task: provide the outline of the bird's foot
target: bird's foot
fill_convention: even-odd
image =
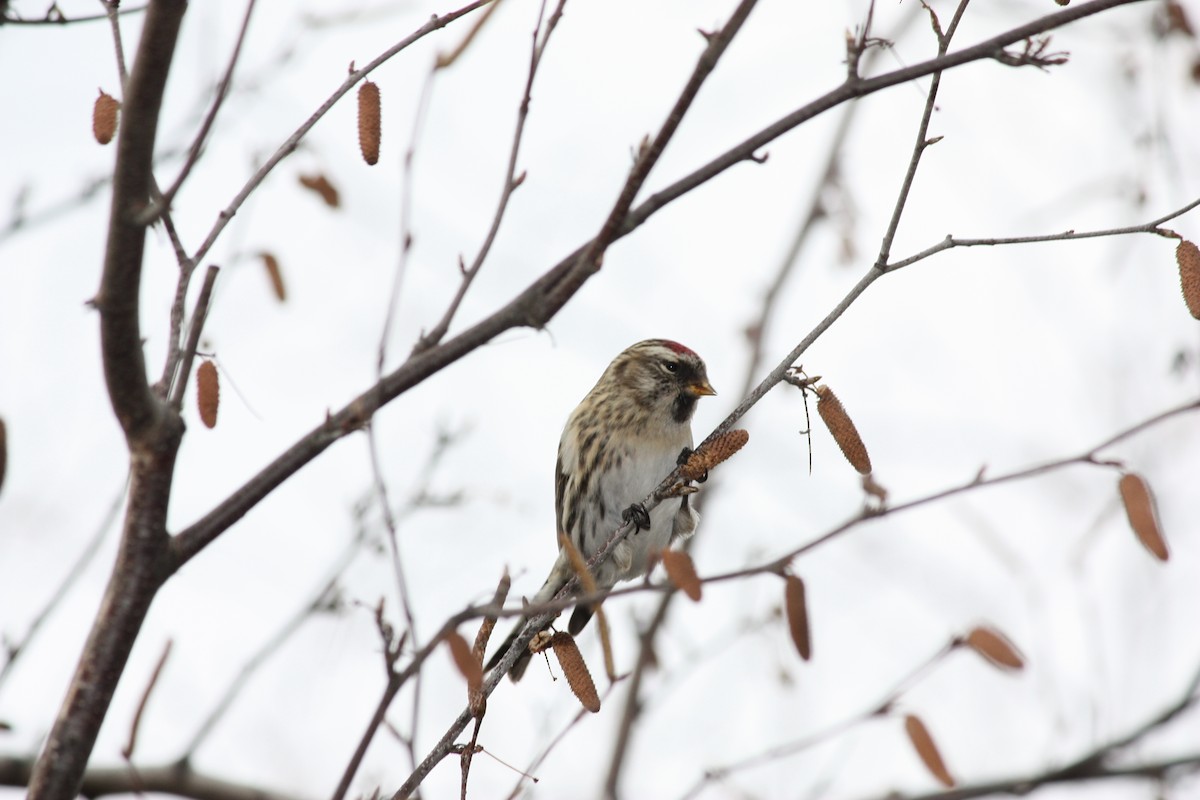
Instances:
[[[635,530],[648,530],[650,527],[650,521],[649,514],[643,504],[639,503],[634,503],[623,511],[622,516],[623,522],[627,523],[632,521],[635,526]]]
[[[694,450],[690,447],[684,447],[677,458],[677,466],[682,467],[686,464],[694,452]],[[708,477],[708,470],[706,469],[701,476],[694,479],[698,483],[703,483],[707,481]]]

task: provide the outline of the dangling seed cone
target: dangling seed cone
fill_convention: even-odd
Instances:
[[[198,408],[201,420],[206,427],[211,428],[215,427],[219,405],[219,383],[217,369],[212,361],[205,360],[198,367],[196,376]]]
[[[922,721],[916,715],[908,715],[905,719],[905,728],[909,739],[922,761],[933,776],[944,786],[948,788],[954,787],[955,781],[949,773],[941,756],[928,730]]]
[[[564,631],[553,634],[551,642],[554,652],[566,677],[569,686],[584,708],[593,713],[599,712],[600,700],[589,671],[572,636]]]
[[[846,412],[840,401],[828,386],[818,386],[815,391],[818,395],[817,409],[820,416],[850,464],[861,474],[869,474],[872,470],[870,459],[866,448],[854,424]]]
[[[105,145],[112,141],[116,131],[119,103],[115,98],[101,90],[94,103],[92,124],[94,137],[99,144]]]
[[[690,599],[694,602],[699,602],[702,595],[701,583],[696,572],[694,564],[689,554],[683,551],[671,550],[662,550],[662,563],[672,584],[681,590]]]
[[[275,295],[280,302],[286,301],[286,290],[278,260],[275,255],[269,252],[263,251],[258,254],[262,261],[272,286]]]
[[[1200,249],[1192,241],[1182,240],[1177,247],[1176,256],[1180,274],[1181,286],[1186,305],[1194,318],[1200,319]]]
[[[306,175],[301,174],[298,179],[301,185],[319,195],[324,203],[329,207],[336,208],[340,207],[340,196],[338,190],[324,174]]]
[[[707,471],[722,463],[745,446],[749,439],[748,431],[741,429],[734,429],[726,432],[707,444],[702,446],[692,453],[681,469],[681,476],[688,480],[698,480],[704,477]]]
[[[803,660],[807,661],[811,659],[811,642],[804,582],[797,576],[788,574],[785,578],[785,611],[790,633],[799,654]]]
[[[1129,522],[1138,539],[1155,557],[1164,562],[1169,559],[1169,552],[1158,522],[1154,501],[1149,486],[1142,477],[1134,473],[1127,473],[1122,476],[1119,482],[1119,489]]]
[[[995,666],[1019,671],[1024,665],[1024,660],[1010,641],[997,630],[981,626],[971,630],[965,640],[966,644]]]
[[[478,692],[482,685],[483,676],[482,665],[480,661],[476,659],[471,647],[461,635],[454,631],[447,635],[446,641],[456,666],[467,682],[469,695]]]
[[[381,135],[381,113],[380,94],[378,86],[370,81],[364,81],[358,92],[358,127],[360,148],[364,159],[368,165],[375,165],[379,158]]]
[[[7,452],[6,431],[6,427],[3,419],[0,419],[0,488],[2,488],[6,471]]]

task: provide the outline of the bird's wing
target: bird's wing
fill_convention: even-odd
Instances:
[[[556,529],[555,533],[556,543],[559,535],[566,532],[564,512],[565,495],[569,477],[564,473],[561,449],[556,462],[555,479],[555,515]]]

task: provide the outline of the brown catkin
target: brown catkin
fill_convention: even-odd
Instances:
[[[600,700],[590,673],[572,636],[566,632],[556,632],[551,639],[551,645],[567,680],[569,686],[584,708],[593,713],[599,712]]]
[[[380,94],[378,86],[370,81],[364,81],[358,92],[358,128],[360,148],[364,159],[368,165],[375,165],[379,158],[381,135],[381,113]]]
[[[980,626],[971,630],[965,639],[966,644],[995,666],[1018,671],[1024,667],[1024,660],[1015,647],[1005,636],[998,631],[990,627]]]
[[[726,432],[693,452],[681,469],[681,475],[687,480],[699,480],[705,477],[707,471],[722,463],[745,446],[749,437],[748,431],[740,428]]]
[[[118,111],[120,106],[119,102],[112,96],[107,94],[103,90],[99,90],[99,95],[94,102],[92,124],[94,137],[99,144],[105,145],[111,142],[116,132]]]
[[[662,560],[663,566],[672,584],[682,591],[690,599],[694,602],[699,602],[702,595],[702,586],[695,569],[694,564],[689,554],[683,551],[671,550],[662,550]]]
[[[907,715],[905,719],[905,728],[909,739],[920,758],[932,775],[944,786],[948,788],[954,787],[955,781],[948,771],[937,747],[924,723],[916,715]]]
[[[275,255],[269,252],[263,251],[258,254],[262,261],[272,286],[273,291],[275,295],[280,302],[286,301],[286,288],[284,283],[280,266]]]
[[[198,408],[201,420],[207,428],[214,428],[216,424],[219,405],[219,382],[217,370],[214,363],[209,360],[203,360],[198,368],[196,376]]]
[[[338,190],[324,174],[317,174],[311,175],[301,174],[298,179],[302,186],[319,195],[324,203],[330,207],[337,209],[340,205],[340,196]]]
[[[1165,8],[1165,25],[1167,32],[1177,32],[1190,39],[1196,38],[1195,32],[1182,5],[1176,0],[1169,0]]]
[[[1188,309],[1194,318],[1200,319],[1200,249],[1192,241],[1184,240],[1178,244],[1176,251],[1176,257],[1179,269],[1182,292]]]
[[[1119,490],[1130,525],[1138,539],[1155,557],[1164,562],[1169,559],[1169,552],[1158,521],[1153,497],[1148,484],[1141,476],[1134,473],[1125,473],[1119,480]]]
[[[7,445],[6,426],[4,420],[0,418],[0,489],[2,489],[6,472],[7,456]]]
[[[482,665],[480,661],[476,659],[471,647],[462,636],[455,631],[452,631],[445,637],[454,662],[456,666],[467,682],[469,694],[478,692],[482,684],[483,676]]]
[[[811,660],[811,638],[804,582],[797,576],[788,574],[785,578],[785,612],[791,637],[801,658],[806,661]]]
[[[820,386],[815,389],[819,399],[817,405],[818,412],[849,463],[861,474],[866,475],[872,472],[871,461],[864,443],[855,426],[837,397],[828,386]]]

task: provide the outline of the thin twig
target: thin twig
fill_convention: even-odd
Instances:
[[[201,261],[246,200],[279,163],[295,151],[299,143],[314,125],[352,88],[375,69],[418,40],[482,6],[487,5],[492,0],[475,0],[455,11],[433,17],[414,32],[386,50],[362,68],[349,74],[342,83],[321,105],[317,110],[296,129],[257,170],[219,215],[210,232],[192,257],[192,261]]]
[[[302,604],[243,664],[208,715],[198,727],[179,760],[184,763],[190,762],[196,751],[208,737],[253,676],[300,628],[309,619],[336,595],[339,579],[361,549],[366,540],[365,530],[359,530],[334,559],[327,574],[309,600]]]
[[[390,547],[391,560],[399,599],[407,630],[407,634],[414,648],[419,648],[420,643],[399,544],[396,519],[392,512],[387,486],[382,474],[376,436],[372,425],[367,427],[368,448],[374,488]],[[415,679],[410,725],[410,736],[404,739],[412,768],[416,765],[415,737],[418,730],[422,673],[418,672]]]
[[[614,799],[618,796],[619,782],[635,723],[639,719],[643,702],[641,691],[647,668],[652,664],[654,651],[653,642],[666,619],[671,604],[669,598],[674,596],[675,592],[667,592],[659,603],[654,614],[639,635],[637,661],[634,666],[621,717],[614,741],[613,754],[610,759],[604,785],[604,797]]]
[[[344,797],[367,749],[375,734],[384,721],[388,709],[409,674],[416,674],[416,680],[420,679],[420,669],[412,670],[425,658],[419,654],[430,652],[437,639],[422,649],[416,642],[413,616],[407,606],[405,610],[409,626],[405,641],[411,638],[414,649],[418,651],[408,669],[403,675],[395,671],[394,662],[397,652],[386,652],[388,681],[374,714],[334,793],[335,800]],[[420,508],[432,505],[430,487],[437,468],[448,450],[459,440],[460,432],[441,431],[438,436],[422,471],[422,479],[397,515],[392,515],[386,496],[386,486],[381,500],[389,534],[395,544],[399,518],[405,518]],[[403,581],[403,573],[400,567],[398,549],[393,548],[398,583]],[[413,737],[399,737],[410,750],[413,746]],[[373,469],[378,482],[378,465],[372,450]],[[416,710],[413,711],[413,734],[416,730]],[[407,596],[406,584],[401,583],[400,591]],[[373,488],[378,493],[381,485],[376,483]],[[448,629],[444,626],[438,638]],[[382,624],[382,611],[379,622]]]
[[[893,685],[880,701],[825,728],[789,742],[770,747],[757,754],[717,767],[706,769],[701,777],[679,800],[691,800],[701,793],[708,784],[724,779],[733,773],[783,759],[827,742],[870,719],[887,715],[904,694],[917,685],[956,649],[953,640],[924,659]]]
[[[181,355],[180,368],[177,378],[173,386],[170,403],[177,411],[182,407],[182,401],[187,385],[192,365],[200,340],[215,282],[220,268],[211,264],[207,269],[204,281],[193,312],[186,345]]]
[[[1089,465],[1112,469],[1116,463],[1102,457],[1103,451],[1169,419],[1200,410],[1200,398],[1154,415],[1116,433],[1087,451],[991,477],[978,474],[959,484],[892,506],[866,509],[840,525],[768,562],[743,569],[713,575],[703,578],[704,583],[727,581],[760,574],[776,574],[794,559],[810,552],[864,523],[938,502],[952,496],[1036,477],[1074,465]],[[633,589],[616,589],[607,594],[611,597],[631,593]],[[661,591],[670,591],[670,585],[654,587]]]
[[[1200,411],[1200,398],[1155,414],[1115,433],[1085,452],[1051,460],[991,477],[976,474],[961,483],[891,506],[867,509],[811,540],[767,561],[737,570],[709,575],[702,578],[704,584],[723,582],[761,575],[776,576],[798,557],[809,553],[861,525],[938,502],[952,496],[1037,477],[1075,465],[1087,465],[1109,469],[1117,468],[1120,463],[1103,457],[1105,450],[1173,418]],[[671,593],[676,587],[667,583],[644,583],[601,591],[591,594],[577,592],[542,603],[499,609],[486,606],[467,608],[454,617],[456,623],[486,615],[513,617],[536,615],[535,621],[546,622],[573,605],[649,592]],[[656,501],[652,493],[645,502],[648,508]],[[504,672],[503,660],[492,672]],[[668,479],[660,487],[672,485]]]
[[[113,38],[119,77],[123,96],[128,79],[126,63],[119,23],[119,4],[110,0],[99,0],[105,9],[105,16],[109,22]]]
[[[0,27],[7,25],[30,26],[64,26],[77,23],[86,23],[106,20],[110,18],[110,14],[106,11],[105,13],[72,17],[68,18],[58,10],[55,15],[48,15],[39,19],[28,19],[0,14]],[[149,5],[143,5],[119,9],[114,12],[120,15],[138,14],[146,11]]]
[[[756,0],[741,0],[722,29],[707,38],[707,44],[683,89],[654,138],[645,140],[639,148],[635,162],[617,198],[599,231],[571,261],[571,266],[553,281],[543,301],[544,313],[555,314],[589,277],[599,271],[608,246],[620,236],[634,201],[695,99],[701,87],[714,69],[729,45],[741,29],[756,4]],[[536,317],[530,324],[538,324]]]
[[[529,68],[523,97],[518,109],[516,128],[514,133],[502,192],[490,226],[483,243],[470,266],[461,268],[461,279],[455,295],[439,322],[426,334],[422,335],[414,347],[413,353],[418,353],[439,343],[444,337],[470,286],[480,270],[495,240],[512,194],[524,180],[524,173],[518,177],[516,170],[526,122],[532,100],[532,90],[536,74],[547,45],[562,15],[566,0],[559,1],[546,26],[545,32],[539,40],[545,4],[543,0],[532,38],[533,42]]]
[[[88,178],[81,182],[77,191],[71,196],[60,199],[32,213],[25,213],[23,209],[23,194],[18,195],[16,207],[12,216],[0,229],[0,244],[22,232],[50,223],[58,218],[84,206],[102,192],[112,181],[111,170],[104,174]],[[155,163],[171,160],[179,156],[179,152],[173,149],[160,151],[155,159]]]
[[[150,207],[159,206],[162,210],[160,216],[180,269],[174,302],[171,307],[167,357],[162,378],[153,388],[157,397],[166,397],[170,392],[169,378],[173,373],[178,363],[184,304],[190,279],[194,271],[196,262],[190,259],[179,235],[169,208],[169,203],[164,202],[156,179],[152,173],[150,179],[150,195],[153,201]],[[100,0],[108,14],[123,97],[128,90],[128,75],[122,35],[118,17],[118,2],[114,0]]]
[[[187,155],[178,175],[167,190],[161,193],[152,206],[148,208],[143,216],[143,221],[148,225],[166,210],[199,159],[217,115],[227,97],[235,69],[239,59],[252,14],[257,0],[247,0],[246,8],[233,50],[223,75],[216,89],[216,95],[188,151]]]
[[[382,377],[386,364],[388,346],[400,299],[402,285],[407,271],[408,258],[413,244],[411,225],[412,208],[413,170],[418,140],[427,116],[436,68],[431,68],[423,82],[413,120],[412,130],[403,161],[403,173],[401,184],[399,230],[400,240],[396,266],[386,308],[385,317],[380,336],[376,366],[376,378]]]
[[[50,615],[56,610],[90,564],[123,509],[129,482],[127,475],[120,489],[115,495],[92,536],[85,545],[44,606],[33,618],[23,638],[14,644],[5,644],[6,663],[0,669],[0,688],[20,657],[29,647]]]
[[[1200,206],[1200,197],[1187,204],[1152,221],[1138,225],[1085,231],[1070,230],[1055,234],[1000,238],[957,238],[950,235],[937,244],[899,261],[889,263],[885,269],[890,272],[910,266],[935,254],[959,247],[999,246],[1076,240],[1146,233],[1174,239],[1180,235],[1161,226]]]
[[[933,142],[929,139],[928,132],[943,72],[939,70],[933,73],[911,157],[886,230],[882,238],[879,252],[874,267],[882,273],[889,261],[891,248],[922,157],[925,151]],[[942,59],[948,51],[951,40],[970,0],[960,0],[949,27],[943,33],[934,9],[927,7],[938,40],[937,57]]]
[[[121,752],[126,761],[130,761],[135,751],[138,734],[142,718],[151,695],[155,687],[171,651],[172,645],[172,640],[168,639],[148,681],[138,704],[132,721],[128,740]]]
[[[1149,734],[1165,725],[1182,713],[1196,705],[1200,700],[1196,693],[1200,680],[1200,670],[1196,671],[1178,700],[1117,739],[1101,746],[1065,766],[1049,769],[1041,773],[964,786],[944,791],[921,795],[904,795],[909,800],[967,800],[971,798],[1002,794],[1028,794],[1042,786],[1058,783],[1075,783],[1093,780],[1135,777],[1160,781],[1171,773],[1193,773],[1200,769],[1200,753],[1187,754],[1176,758],[1122,766],[1109,765],[1110,759],[1126,748],[1143,740]],[[895,797],[894,792],[886,797]]]
[[[784,116],[689,174],[650,196],[627,215],[620,228],[620,236],[632,232],[660,209],[737,164],[756,161],[755,154],[776,139],[804,123],[850,100],[864,97],[887,88],[976,61],[992,58],[1005,47],[1113,8],[1143,1],[1139,0],[1093,0],[1046,15],[971,46],[922,62],[873,77],[845,81],[834,89]]]
[[[521,774],[506,800],[516,800],[521,794],[527,780],[537,784],[538,779],[534,774],[556,748],[576,726],[586,718],[592,716],[591,712],[581,707],[577,712],[532,760]],[[607,703],[615,690],[618,682],[612,682],[605,690],[601,697],[602,703]]]

